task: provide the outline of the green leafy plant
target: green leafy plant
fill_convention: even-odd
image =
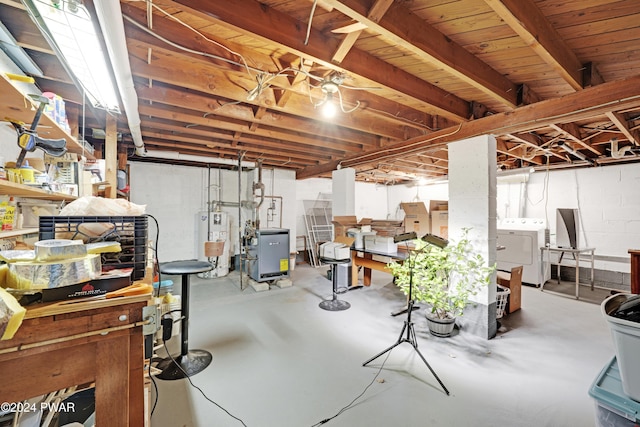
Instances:
[[[495,270],[495,265],[487,266],[484,258],[479,254],[474,252],[469,236],[469,228],[464,228],[460,239],[456,242],[450,242],[444,249],[420,240],[415,241],[415,247],[411,252],[409,258],[403,262],[393,262],[387,265],[395,278],[395,282],[405,294],[409,295],[409,286],[411,279],[413,283],[412,296],[414,300],[430,304],[432,316],[442,319],[453,318],[462,315],[465,308],[469,303],[470,297],[476,294],[484,287],[490,284],[492,274]]]

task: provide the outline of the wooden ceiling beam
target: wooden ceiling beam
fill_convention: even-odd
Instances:
[[[581,147],[590,151],[597,155],[601,154],[598,150],[590,145],[590,144],[583,141],[580,129],[575,123],[571,123],[559,124],[554,123],[549,125],[551,128],[559,132],[567,138],[571,140],[577,144]]]
[[[583,90],[583,65],[571,48],[567,45],[532,0],[484,0],[521,38],[575,90]]]
[[[212,129],[202,126],[186,128],[184,122],[179,122],[163,119],[148,118],[146,121],[148,127],[151,129],[166,131],[164,133],[168,139],[175,135],[185,135],[193,137],[199,137],[203,140],[214,138],[220,140],[229,141],[233,144],[233,140],[240,141],[244,141],[252,143],[260,143],[287,144],[291,145],[290,143],[266,138],[248,133],[244,133],[240,131],[231,132]],[[332,154],[344,152],[339,150],[334,150],[323,147],[307,147],[304,148],[306,152],[328,157],[328,154]]]
[[[254,102],[248,101],[246,97],[247,88],[254,88],[256,84],[246,73],[225,72],[221,70],[192,60],[188,68],[184,68],[182,59],[174,54],[166,54],[159,49],[155,49],[152,64],[148,64],[146,58],[146,49],[130,41],[128,45],[131,68],[134,75],[148,79],[178,85],[204,93],[213,93],[217,96],[239,101],[247,104],[264,105],[272,110],[283,112],[319,122],[326,122],[325,126],[333,127],[337,126],[388,137],[398,140],[403,139],[405,129],[397,124],[405,122],[386,115],[368,114],[368,108],[363,108],[357,116],[346,114],[339,114],[330,120],[323,118],[319,112],[309,100],[308,94],[292,96],[288,102],[286,109],[277,106],[272,89],[263,90],[261,97]],[[380,120],[384,118],[390,118],[395,120]]]
[[[385,121],[390,121],[421,130],[425,129],[424,121],[432,121],[429,115],[415,109],[364,91],[358,91],[357,99],[361,104],[360,109]],[[131,47],[131,39],[135,40],[148,48],[158,49],[189,58],[189,62],[197,61],[227,71],[233,71],[247,81],[244,92],[238,92],[236,100],[246,102],[247,95],[246,91],[256,86],[255,77],[248,75],[245,68],[222,61],[180,50],[141,30],[126,20],[125,30]],[[180,25],[168,19],[155,19],[154,32],[186,48],[223,58],[238,63],[239,58],[216,45],[205,41],[199,36]],[[309,88],[301,82],[307,78],[306,73],[310,71],[313,61],[307,59],[297,66],[300,72],[272,81],[272,86],[279,89],[279,97],[273,97],[277,107],[283,109],[289,98],[294,92],[309,98]],[[277,73],[284,68],[286,59],[259,54],[255,51],[249,52],[246,46],[226,40],[222,40],[225,47],[241,55],[249,63],[267,72]],[[123,4],[123,11],[126,17],[141,25],[146,21],[146,15],[138,9]],[[289,67],[294,68],[300,57],[290,60]],[[130,46],[130,53],[142,59],[143,52],[133,53]],[[422,120],[415,121],[415,116],[429,116]],[[384,114],[385,111],[393,111],[394,115]],[[314,116],[305,111],[304,116]],[[341,119],[336,116],[334,123]],[[207,35],[212,39],[216,35]],[[355,105],[354,101],[346,100]],[[146,51],[143,58],[147,58]]]
[[[228,141],[232,146],[236,146],[240,143],[257,144],[261,144],[288,150],[298,150],[297,146],[290,143],[274,140],[268,140],[263,137],[256,136],[238,131],[234,132],[222,132],[201,127],[199,128],[195,127],[185,128],[183,124],[172,122],[153,120],[149,120],[146,128],[152,131],[156,131],[161,130],[166,139],[183,136],[189,138],[199,139],[205,142],[214,139],[222,141]],[[313,147],[305,146],[304,153],[327,159],[335,155],[340,155],[344,153],[343,151],[334,150],[323,147]]]
[[[517,106],[517,85],[512,82],[495,70],[407,9],[398,2],[388,6],[386,13],[377,21],[368,16],[367,11],[368,0],[326,0],[336,9],[353,19],[363,23],[370,29],[396,45],[411,52],[418,57],[444,70],[496,100],[512,108]]]
[[[364,28],[367,28],[366,23],[360,22],[353,25],[359,24],[363,27],[356,30],[351,29],[351,30],[345,32],[347,33],[345,37],[332,57],[332,62],[341,63],[358,39]],[[393,0],[376,0],[367,13],[367,19],[373,22],[379,22],[393,2]],[[338,31],[334,30],[332,32],[336,33]]]
[[[507,142],[502,139],[497,139],[497,149],[498,153],[504,154],[510,158],[519,160],[524,161],[538,165],[544,164],[545,163],[541,160],[543,157],[536,153],[536,151],[528,152],[527,145],[525,144],[518,144],[512,147],[509,147]],[[536,150],[535,148],[532,150]]]
[[[400,164],[406,164],[417,165],[416,167],[424,166],[427,167],[431,167],[439,169],[446,169],[448,166],[439,164],[439,161],[420,155],[416,155],[415,158],[409,158],[395,159],[393,163]]]
[[[311,62],[307,63],[300,58],[296,58],[295,62],[284,65],[280,59],[278,61],[281,65],[281,69],[288,68],[293,68],[302,71],[296,73],[288,78],[290,85],[290,89],[283,88],[279,91],[274,91],[274,95],[276,99],[276,105],[281,108],[284,108],[293,93],[292,89],[303,82],[307,77],[306,73],[310,71],[312,64]]]
[[[172,148],[182,154],[190,154],[206,156],[214,156],[232,158],[236,157],[239,150],[227,149],[220,147],[206,147],[195,146],[191,144],[184,144],[153,139],[149,138],[145,143],[150,148],[159,147],[168,148]],[[286,163],[292,168],[300,168],[316,162],[300,162],[283,155],[277,154],[270,156],[271,160],[263,159],[265,165],[282,166],[283,163]],[[245,160],[251,160],[252,157],[256,159],[261,157],[265,152],[260,150],[248,149],[245,147],[240,150],[246,152],[246,156]],[[273,160],[280,160],[282,163],[278,163]]]
[[[211,139],[207,140],[203,140],[196,138],[186,136],[170,135],[143,128],[143,136],[146,138],[152,138],[156,140],[160,140],[186,143],[201,146],[212,148],[224,148],[245,149],[251,147],[253,151],[260,150],[265,153],[272,154],[282,154],[298,160],[302,160],[312,164],[319,160],[322,160],[322,157],[326,160],[330,159],[330,156],[326,155],[321,157],[317,155],[307,153],[303,151],[297,151],[291,150],[291,146],[288,145],[289,150],[285,150],[286,146],[274,147],[259,143],[243,143],[239,137],[237,140],[237,145],[233,145],[236,135],[235,133],[230,141],[216,141]]]
[[[468,112],[468,102],[413,75],[358,49],[352,49],[339,67],[330,61],[340,41],[311,28],[308,44],[304,44],[306,37],[306,26],[289,16],[254,0],[237,0],[221,2],[213,2],[205,0],[175,0],[180,4],[199,17],[248,34],[273,44],[294,54],[303,56],[337,71],[351,73],[369,81],[372,86],[381,85],[405,97],[433,106],[433,113],[458,121],[466,120]]]
[[[639,133],[637,129],[631,129],[624,115],[624,114],[612,111],[606,113],[607,116],[613,123],[632,144],[636,146],[640,145],[639,140]]]
[[[498,136],[534,130],[547,123],[568,123],[599,116],[613,109],[618,111],[634,108],[640,108],[640,75],[591,87],[559,98],[542,101],[535,104],[523,106],[511,112],[491,115],[434,132],[430,134],[387,146],[382,149],[361,154],[341,160],[342,166],[349,167],[362,163],[369,163],[376,160],[395,158],[419,152],[431,147],[444,146],[449,142],[481,135],[492,134]],[[297,179],[308,178],[334,170],[338,163],[335,161],[297,171]]]
[[[324,126],[311,120],[305,120],[293,116],[283,115],[278,112],[265,110],[263,115],[258,117],[253,112],[252,107],[239,104],[227,104],[215,98],[198,93],[183,91],[164,86],[157,85],[151,88],[144,85],[135,85],[136,91],[140,99],[158,103],[172,105],[178,107],[191,109],[195,108],[204,114],[208,113],[221,117],[249,122],[259,124],[265,126],[290,130],[294,129],[301,133],[357,145],[353,147],[373,147],[378,143],[378,139],[374,136],[348,129]]]
[[[139,105],[139,111],[141,115],[149,116],[164,119],[181,121],[190,125],[196,125],[208,127],[214,129],[221,129],[229,132],[244,131],[248,131],[248,125],[240,123],[234,123],[215,118],[199,116],[182,112],[175,108],[160,108],[157,103],[152,106]],[[266,129],[266,127],[260,127],[252,134],[275,140],[287,141],[297,148],[303,150],[303,146],[322,147],[333,149],[346,154],[347,152],[355,153],[360,152],[361,148],[355,147],[351,144],[342,143],[338,143],[328,140],[319,140],[316,138],[300,135],[293,131],[289,132],[285,132],[277,129]]]
[[[526,145],[529,147],[539,150],[545,153],[545,155],[549,155],[558,157],[560,159],[564,160],[565,158],[561,156],[556,154],[551,150],[549,148],[540,146],[540,141],[536,135],[529,133],[510,133],[505,135],[507,137],[514,140]]]

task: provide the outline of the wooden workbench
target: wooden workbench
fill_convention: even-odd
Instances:
[[[39,305],[28,309],[24,321],[12,340],[0,341],[0,402],[17,402],[71,386],[95,383],[96,426],[144,426],[144,392],[142,311],[150,299],[150,295],[142,295],[109,299],[73,300]]]
[[[363,286],[370,286],[371,282],[371,274],[372,270],[376,270],[391,273],[387,266],[388,261],[375,260],[373,255],[388,258],[395,260],[405,260],[408,256],[408,251],[400,250],[395,253],[385,253],[361,249],[357,249],[351,248],[352,276],[351,286],[358,286],[358,278],[359,268],[363,267]]]

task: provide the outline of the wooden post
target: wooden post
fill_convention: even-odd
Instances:
[[[105,155],[105,181],[109,183],[109,185],[105,191],[105,197],[115,199],[117,194],[117,120],[112,114],[107,114],[106,119]]]
[[[630,282],[631,294],[640,294],[640,250],[629,250],[628,252],[631,256],[631,269],[630,271],[631,275]]]

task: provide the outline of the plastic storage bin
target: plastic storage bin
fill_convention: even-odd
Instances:
[[[624,394],[619,369],[615,356],[603,369],[594,382],[588,394],[595,399],[596,407],[596,427],[635,427],[639,425],[640,407],[640,403],[633,400]]]
[[[638,357],[640,353],[640,312],[640,296],[631,294],[621,293],[612,296],[604,300],[601,305],[601,310],[610,327],[611,332],[616,352],[622,384],[622,388],[625,394],[636,401],[640,401],[640,365]]]

